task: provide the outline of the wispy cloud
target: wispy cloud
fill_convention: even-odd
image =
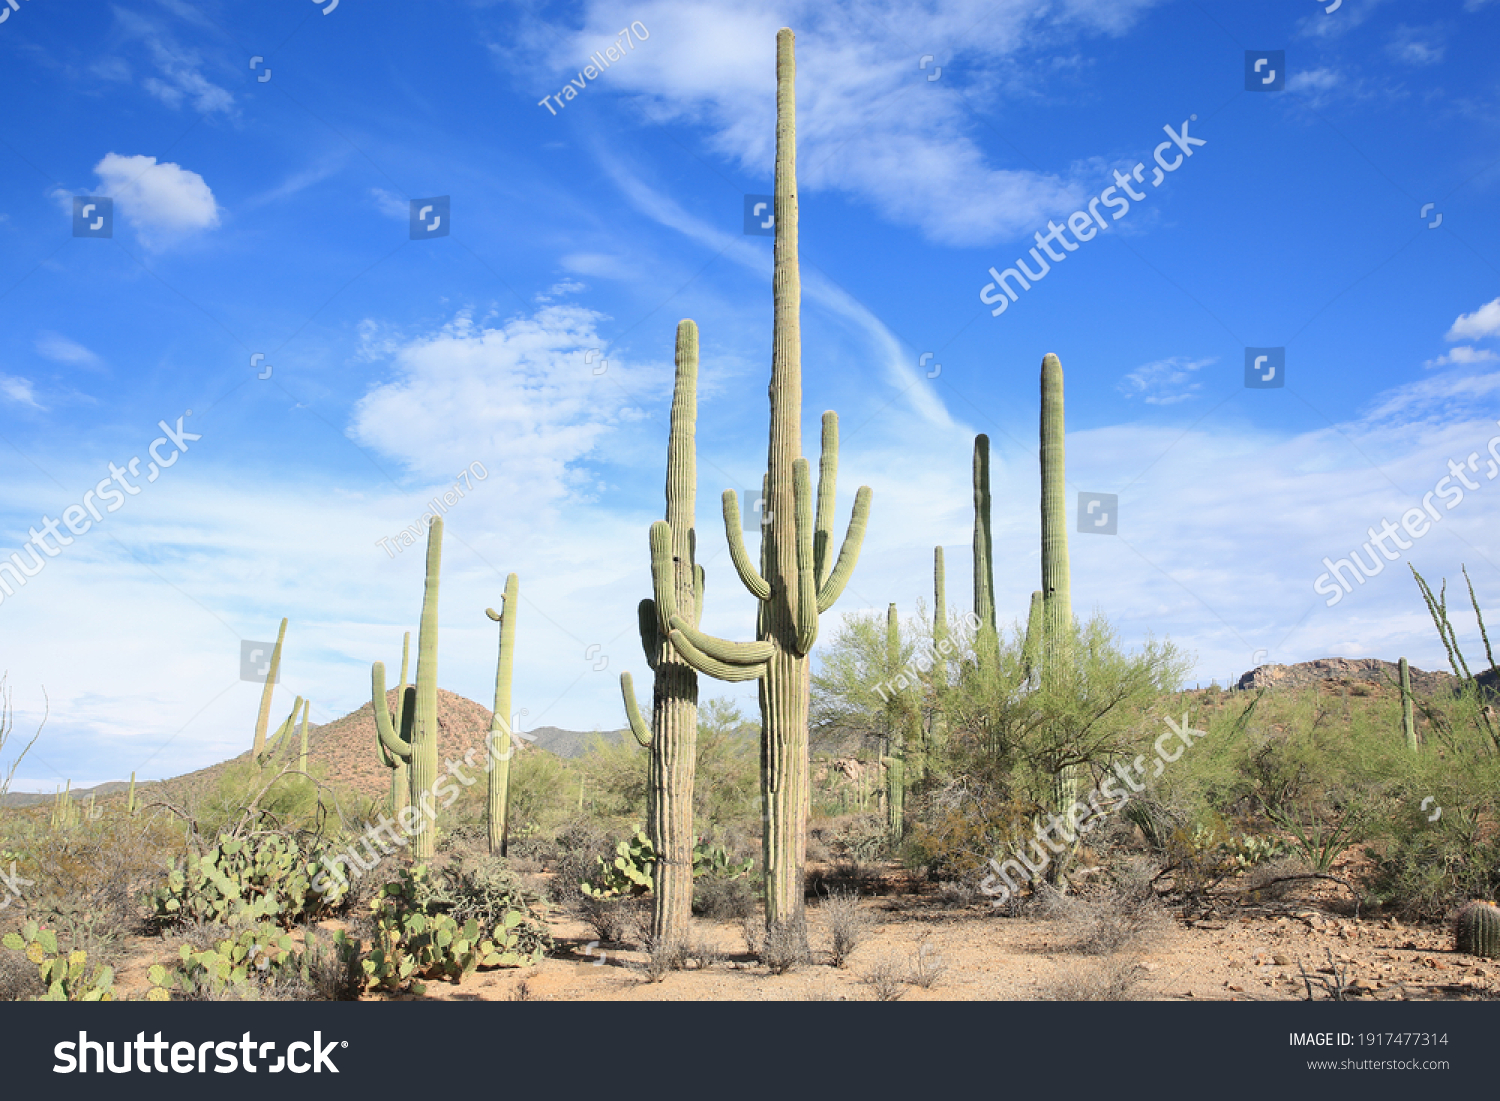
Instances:
[[[60,334],[49,331],[42,331],[34,342],[37,352],[48,359],[66,366],[99,369],[103,368],[104,362],[97,354],[84,346]]]
[[[1217,361],[1215,357],[1194,360],[1180,355],[1150,362],[1127,374],[1116,388],[1127,397],[1140,397],[1146,404],[1165,405],[1173,404],[1192,398],[1201,388],[1201,383],[1194,381],[1194,372]]]

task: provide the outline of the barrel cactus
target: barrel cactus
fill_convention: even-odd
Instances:
[[[1500,957],[1500,909],[1488,901],[1476,900],[1468,903],[1460,909],[1454,920],[1455,947],[1458,952],[1486,958]]]

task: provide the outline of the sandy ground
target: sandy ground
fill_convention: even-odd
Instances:
[[[829,929],[816,903],[808,909],[813,962],[774,976],[748,952],[738,925],[698,920],[694,935],[723,952],[723,959],[647,982],[641,966],[647,955],[636,946],[601,944],[588,924],[566,914],[554,914],[555,952],[538,966],[475,973],[460,983],[429,981],[426,1000],[881,1000],[871,973],[886,971],[885,994],[907,1000],[1031,1000],[1055,998],[1068,983],[1098,987],[1107,973],[1130,975],[1126,996],[1135,999],[1304,1000],[1309,992],[1298,966],[1305,968],[1319,1001],[1330,997],[1323,980],[1347,984],[1346,997],[1381,1000],[1478,999],[1494,997],[1500,963],[1453,953],[1447,928],[1336,913],[1337,901],[1296,900],[1241,906],[1225,901],[1222,910],[1175,911],[1141,951],[1114,957],[1087,956],[1071,948],[1069,928],[1053,919],[998,916],[985,907],[947,908],[933,898],[896,893],[862,900],[870,921],[859,944],[842,969],[828,963]],[[136,938],[117,970],[116,989],[122,998],[142,997],[149,986],[146,969],[174,954],[171,940]],[[919,960],[938,974],[929,986],[913,981]]]

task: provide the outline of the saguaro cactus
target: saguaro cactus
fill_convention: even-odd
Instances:
[[[252,758],[259,758],[264,751],[272,699],[277,678],[284,639],[289,619],[284,617],[280,625],[277,640],[274,646],[267,676],[265,681],[253,739]]]
[[[1071,672],[1071,645],[1073,624],[1071,604],[1065,473],[1063,373],[1057,356],[1048,352],[1042,360],[1040,434],[1042,596],[1042,677],[1055,685]],[[1054,782],[1058,808],[1066,810],[1077,798],[1079,784],[1075,766],[1062,766]],[[1065,860],[1053,865],[1059,876],[1064,871]]]
[[[640,603],[638,619],[642,646],[654,677],[652,724],[648,729],[638,709],[630,673],[621,673],[621,686],[630,726],[637,740],[651,750],[648,772],[648,833],[657,855],[654,873],[653,934],[656,944],[680,943],[690,933],[694,844],[693,789],[695,783],[698,681],[693,668],[668,640],[656,602],[648,598]],[[670,417],[665,497],[670,559],[664,580],[680,621],[695,629],[701,617],[704,582],[703,569],[695,564],[696,431],[696,386],[698,367],[698,329],[692,320],[682,320],[676,334],[674,394]],[[653,530],[653,579],[656,571]]]
[[[1066,660],[1062,655],[1071,636],[1072,624],[1065,474],[1063,372],[1057,356],[1050,353],[1043,358],[1041,373],[1040,461],[1041,471],[1042,589],[1044,605],[1044,659],[1056,657]]]
[[[299,762],[298,768],[305,776],[308,766],[308,744],[310,700],[304,702],[302,715]]]
[[[386,706],[385,669],[382,662],[372,664],[372,696],[378,736],[385,751],[404,761],[408,766],[410,801],[419,811],[413,822],[413,856],[418,862],[430,859],[434,848],[435,807],[433,789],[437,781],[437,669],[438,604],[443,520],[439,517],[431,521],[427,548],[424,593],[418,636],[418,656],[415,688],[403,691],[402,736],[398,737]]]
[[[127,815],[134,816],[136,812],[136,773],[133,771],[130,778],[127,802]]]
[[[494,705],[489,742],[489,765],[487,795],[488,850],[493,854],[506,855],[507,843],[510,764],[516,747],[511,727],[512,681],[518,610],[518,576],[512,572],[507,578],[501,612],[486,608],[487,617],[500,624]]]
[[[758,679],[762,721],[761,784],[765,819],[764,842],[767,929],[786,928],[805,941],[803,897],[806,833],[810,807],[808,744],[809,652],[817,636],[818,616],[837,600],[855,566],[868,517],[871,492],[868,486],[858,490],[847,535],[835,565],[831,560],[837,457],[837,416],[827,411],[822,418],[822,450],[815,519],[809,464],[801,455],[800,281],[797,251],[798,218],[795,173],[794,36],[784,27],[777,36],[777,111],[773,293],[774,316],[766,502],[772,517],[762,529],[761,570],[757,570],[744,545],[735,491],[724,492],[723,507],[731,558],[744,585],[760,601],[756,642],[730,642],[705,635],[678,613],[676,591],[679,584],[672,524],[659,520],[650,530],[657,625],[687,663],[700,672],[729,681]]]
[[[887,752],[882,761],[885,767],[887,794],[887,828],[892,840],[899,843],[904,833],[904,805],[908,748],[907,733],[910,702],[907,689],[895,688],[886,702]],[[886,678],[889,683],[900,675],[901,649],[897,608],[894,602],[888,605],[887,626]]]
[[[1031,593],[1026,632],[1023,645],[1023,657],[1028,679],[1041,663],[1041,653],[1044,630],[1044,597],[1040,589]]]
[[[1399,682],[1402,701],[1402,723],[1405,742],[1409,750],[1415,754],[1418,750],[1418,743],[1414,712],[1414,704],[1411,685],[1408,659],[1402,656],[1399,660]]]
[[[996,641],[996,616],[994,594],[991,527],[991,506],[989,464],[989,438],[981,433],[974,439],[973,478],[975,515],[973,541],[974,574],[973,593],[973,610],[978,623],[975,642],[977,654],[986,657],[990,646]]]
[[[381,691],[371,699],[376,718],[376,745],[382,764],[391,770],[391,788],[389,800],[389,812],[393,818],[398,817],[403,809],[409,805],[409,781],[407,760],[409,756],[410,728],[414,718],[415,696],[407,685],[410,632],[405,632],[403,642],[401,672],[397,693],[397,710],[393,713],[389,708],[389,702],[383,690],[383,665]],[[392,732],[390,737],[408,747],[404,755],[391,754],[385,747],[381,733],[382,718]]]

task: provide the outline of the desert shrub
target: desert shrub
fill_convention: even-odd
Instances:
[[[580,902],[580,909],[585,920],[603,944],[643,943],[650,928],[650,914],[646,904],[637,898],[623,897],[596,898],[585,896]]]
[[[746,947],[747,953],[759,959],[765,935],[765,925],[764,920],[760,912],[756,910],[743,916],[739,922],[740,933]]]
[[[1138,961],[1129,956],[1111,955],[1084,963],[1075,964],[1062,968],[1052,982],[1043,988],[1039,995],[1043,1000],[1062,1001],[1121,1001],[1134,1000],[1134,992],[1144,972]]]
[[[0,815],[0,849],[6,850],[2,868],[30,881],[20,900],[28,915],[53,928],[67,948],[81,948],[94,954],[110,951],[120,936],[138,931],[146,914],[141,896],[162,881],[163,869],[181,849],[182,830],[164,817],[144,815],[126,817],[122,804],[105,803],[97,820],[85,819],[66,829],[49,829],[38,811]]]
[[[13,951],[0,951],[0,1002],[32,1000],[45,993],[47,988],[40,979],[38,966],[22,953]]]
[[[861,908],[858,894],[837,890],[830,893],[818,908],[828,928],[830,940],[829,956],[831,965],[842,968],[858,946],[870,924],[870,918],[867,912]]]
[[[913,954],[907,978],[908,982],[923,989],[933,989],[948,971],[948,965],[939,951],[933,947],[927,937],[923,938],[917,949]]]
[[[906,994],[905,979],[906,971],[898,961],[887,958],[874,965],[863,974],[861,981],[870,986],[875,999],[883,1002],[900,1000]]]
[[[335,932],[331,938],[324,938],[309,928],[306,933],[302,964],[303,977],[314,999],[328,1001],[357,1001],[365,986],[365,976],[361,965],[362,945],[359,940],[352,940],[341,932]]]
[[[726,878],[713,875],[695,877],[693,908],[694,913],[716,921],[736,922],[757,912],[759,907],[757,884],[747,877]]]
[[[1163,936],[1170,926],[1170,920],[1152,888],[1144,865],[1137,865],[1117,875],[1115,881],[1087,895],[1064,896],[1045,886],[1039,889],[1044,896],[1044,912],[1059,924],[1071,950],[1086,955],[1109,955],[1136,951]]]
[[[574,818],[558,832],[556,840],[556,860],[553,866],[554,876],[550,889],[553,900],[560,903],[579,903],[584,897],[580,885],[598,869],[600,859],[612,854],[614,847],[605,831],[594,821],[584,818]]]
[[[805,924],[801,925],[795,922],[775,923],[766,931],[759,947],[759,959],[773,976],[785,974],[808,962]]]

